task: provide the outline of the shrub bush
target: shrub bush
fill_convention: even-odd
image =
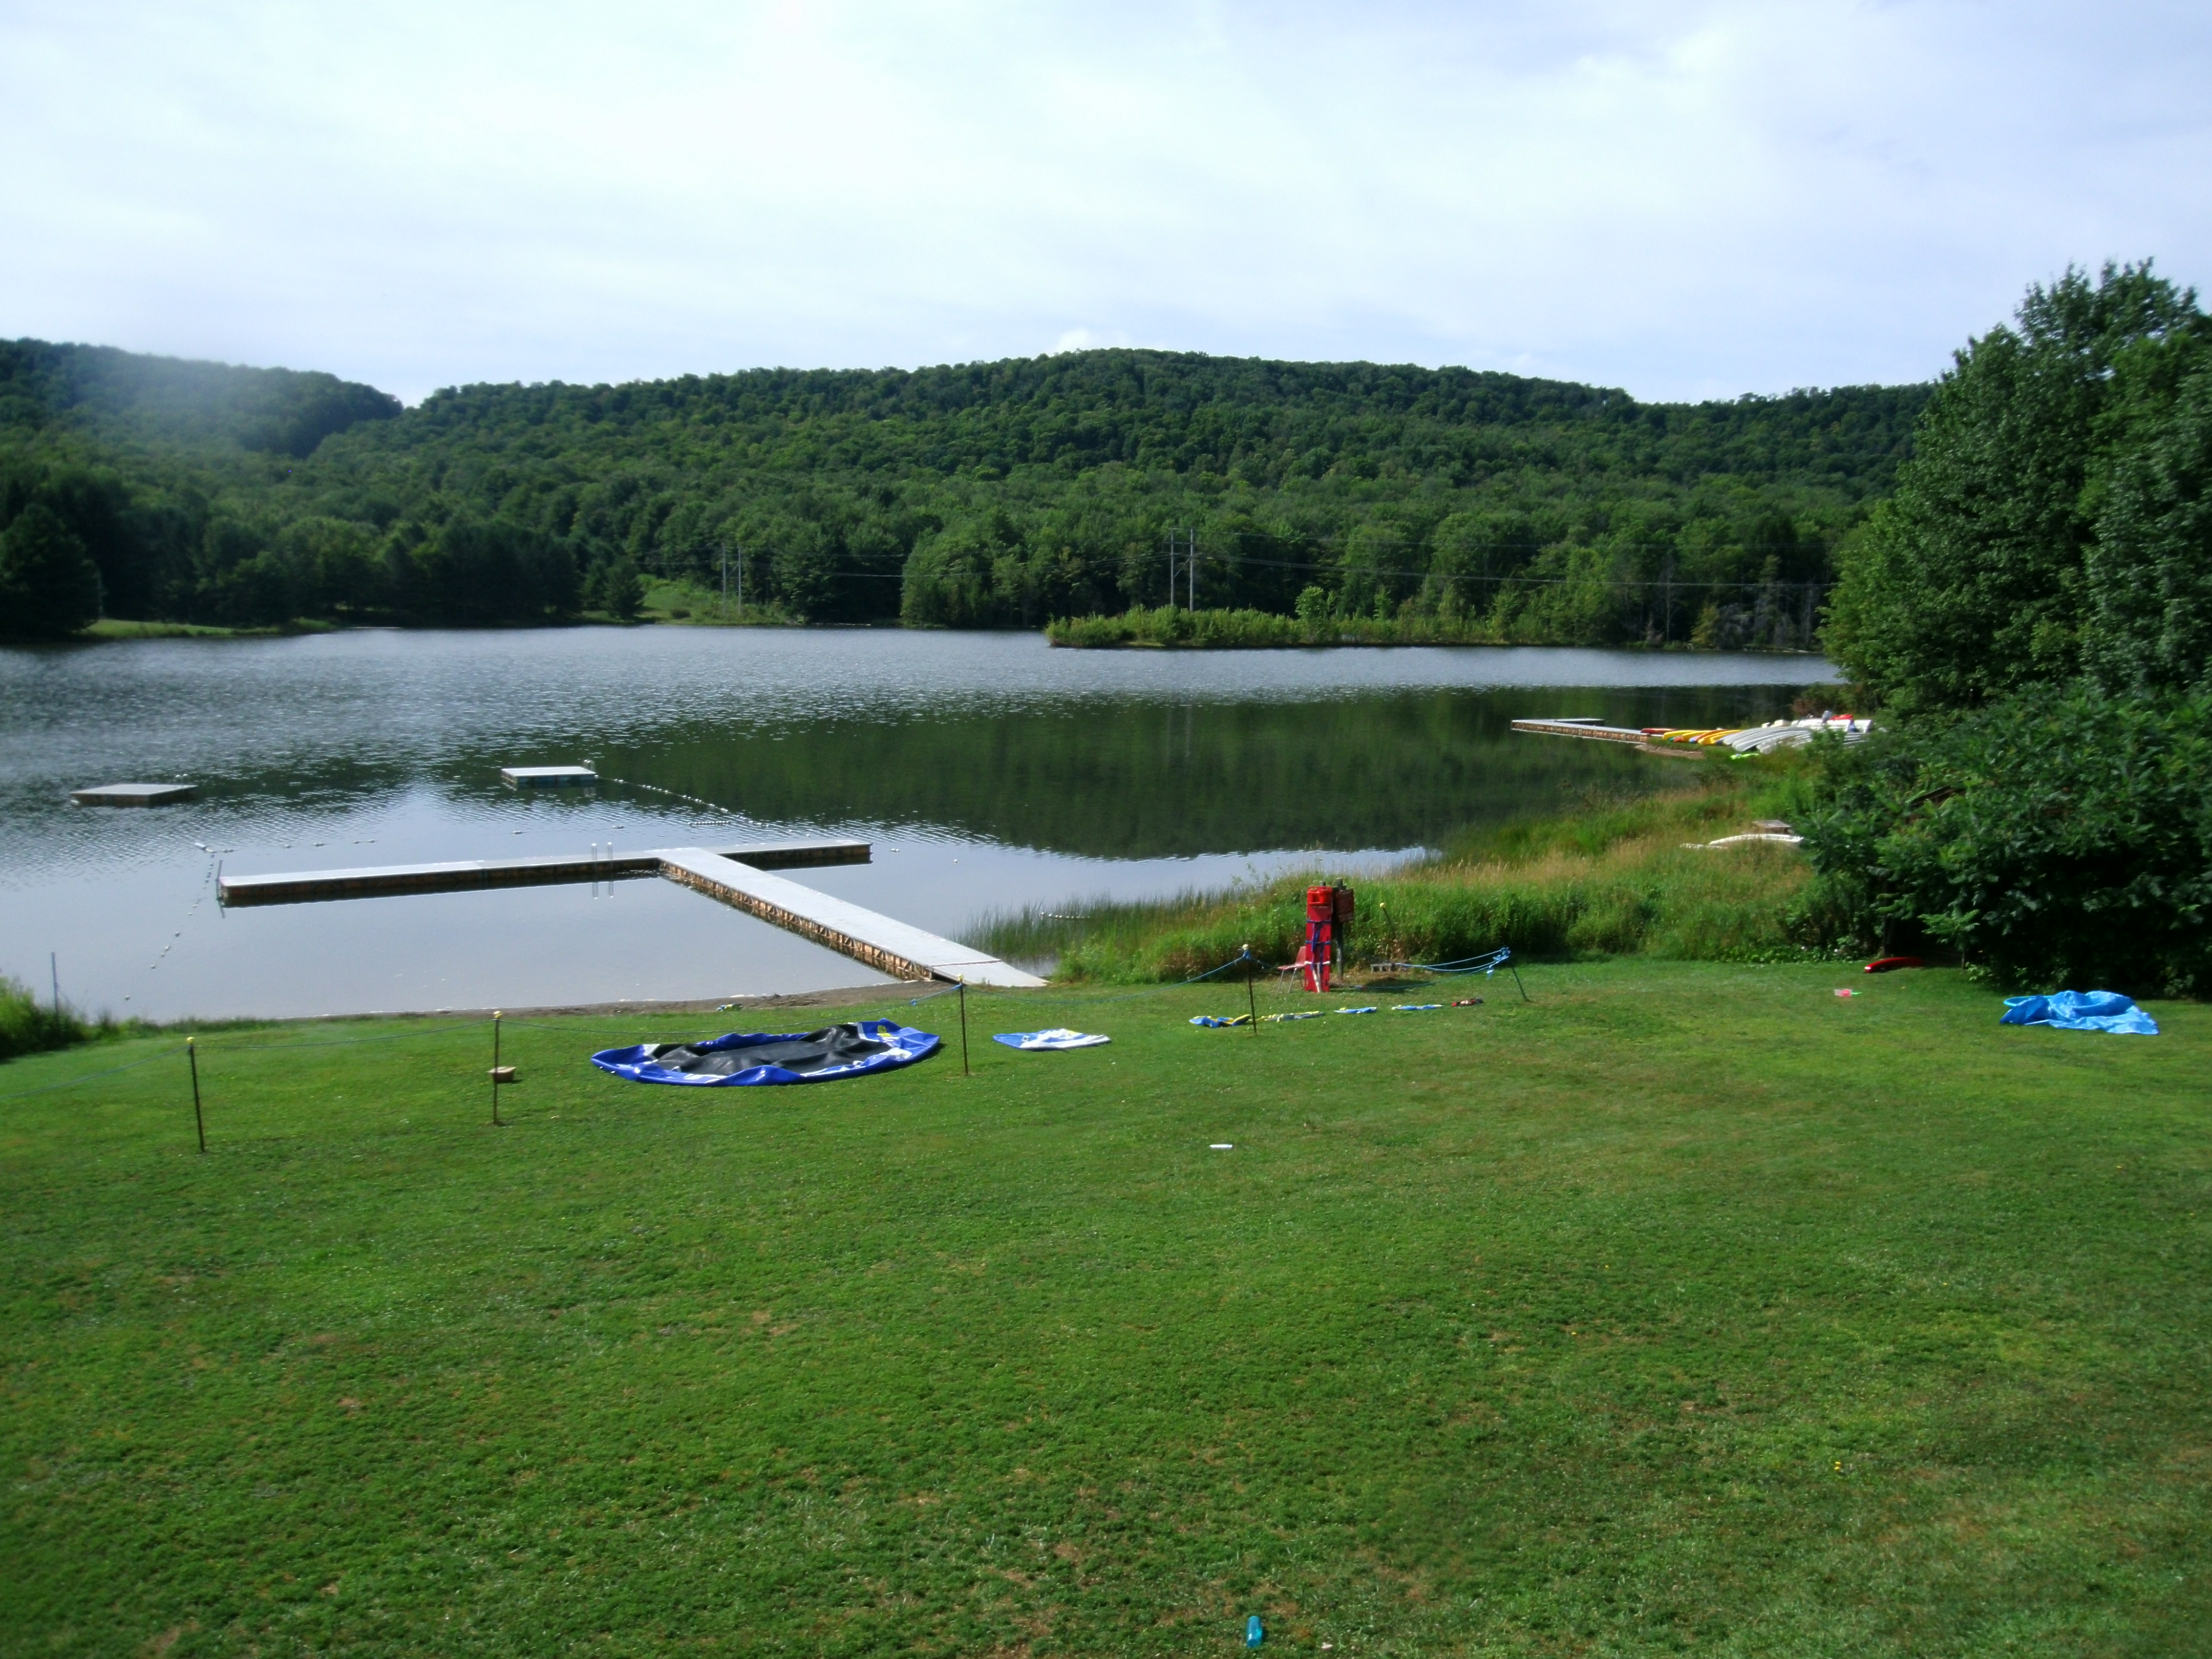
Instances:
[[[2212,905],[2212,697],[2118,698],[2080,687],[2014,696],[1942,728],[1917,727],[1832,761],[1829,804],[1802,825],[1821,883],[1819,902],[1869,936],[1897,921],[1954,948],[1968,964],[2008,985],[2185,994],[2212,990],[2207,911]]]

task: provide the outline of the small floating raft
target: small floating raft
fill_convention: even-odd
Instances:
[[[180,782],[161,783],[125,782],[80,789],[71,792],[71,801],[80,805],[146,806],[166,805],[195,799],[198,792],[195,784]]]

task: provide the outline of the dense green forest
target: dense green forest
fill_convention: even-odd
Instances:
[[[1886,708],[1885,730],[1860,750],[1833,754],[1825,772],[1831,807],[1808,823],[1808,844],[1834,908],[1869,942],[1942,945],[2007,981],[2047,989],[2066,983],[2203,994],[2212,990],[2212,325],[2192,292],[2158,276],[2146,264],[2031,289],[2013,322],[1971,342],[1941,382],[1918,428],[1917,453],[1846,556],[1826,638],[1838,662]]]
[[[9,631],[64,633],[105,615],[261,627],[304,618],[457,624],[533,623],[635,610],[643,578],[720,582],[726,556],[755,608],[796,621],[1019,627],[1167,602],[1170,533],[1195,540],[1176,588],[1178,602],[1286,614],[1480,620],[1500,639],[1806,645],[1838,550],[1893,483],[1929,388],[1850,388],[1692,405],[1641,404],[1618,391],[1457,369],[1276,362],[1122,349],[909,371],[761,371],[623,386],[477,386],[439,392],[416,407],[325,374],[231,368],[24,340],[0,345],[0,614]]]

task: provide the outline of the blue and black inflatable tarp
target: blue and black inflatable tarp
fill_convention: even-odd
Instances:
[[[737,1033],[689,1043],[648,1044],[601,1051],[591,1056],[592,1065],[633,1081],[703,1086],[745,1086],[816,1083],[861,1076],[897,1068],[927,1058],[940,1046],[938,1036],[888,1020],[840,1024],[805,1034]]]

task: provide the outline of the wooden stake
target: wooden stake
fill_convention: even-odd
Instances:
[[[1250,1025],[1256,1037],[1257,1032],[1256,1006],[1255,986],[1255,971],[1257,966],[1256,961],[1251,958],[1248,943],[1240,948],[1248,963],[1248,1008]]]
[[[188,1061],[190,1065],[199,1152],[204,1156],[206,1149],[200,1088],[197,1071],[196,1047],[193,1038],[188,1036],[186,1042]]]

